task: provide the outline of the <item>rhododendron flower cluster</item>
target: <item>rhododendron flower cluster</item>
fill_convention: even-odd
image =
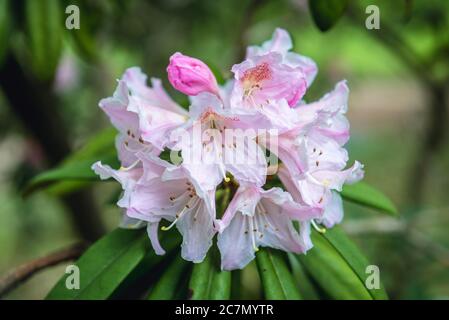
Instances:
[[[151,85],[147,85],[147,77],[136,66],[125,71],[112,97],[101,100],[99,104],[119,132],[116,139],[116,146],[121,168],[116,170],[100,162],[94,164],[93,169],[103,179],[114,178],[122,185],[123,193],[117,205],[124,210],[122,226],[130,228],[146,227],[155,254],[161,255],[165,252],[159,241],[159,234],[174,227],[182,234],[181,254],[184,259],[197,263],[203,261],[215,238],[221,254],[221,269],[230,270],[243,268],[253,259],[259,247],[270,247],[294,253],[304,253],[313,247],[310,236],[311,226],[320,232],[340,222],[344,216],[340,192],[344,183],[353,183],[363,178],[363,166],[357,161],[348,168],[348,155],[344,146],[349,138],[349,124],[346,117],[349,90],[345,81],[339,82],[332,91],[316,102],[306,103],[303,97],[317,74],[317,66],[311,59],[293,52],[291,38],[285,30],[275,29],[272,39],[259,46],[248,46],[245,60],[231,68],[234,77],[221,86],[207,65],[197,59],[176,52],[171,58],[167,69],[169,81],[173,87],[189,97],[190,105],[187,111],[179,105],[163,90],[160,79],[151,79]]]

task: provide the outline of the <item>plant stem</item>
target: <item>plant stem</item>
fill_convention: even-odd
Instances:
[[[87,247],[87,243],[78,243],[43,257],[28,262],[16,268],[1,278],[0,279],[0,298],[3,297],[22,283],[39,271],[52,266],[65,262],[77,259],[84,252]]]

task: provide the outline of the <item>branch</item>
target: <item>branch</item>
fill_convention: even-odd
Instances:
[[[46,268],[65,262],[75,260],[87,249],[87,243],[78,243],[65,248],[48,255],[31,261],[21,265],[4,276],[0,278],[0,298],[4,296],[36,273]]]

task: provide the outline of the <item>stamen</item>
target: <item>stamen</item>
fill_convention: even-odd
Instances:
[[[197,209],[194,215],[193,220],[196,221],[197,221],[197,216],[200,210]]]
[[[260,210],[256,213],[260,213],[265,214],[264,209],[261,203],[260,204],[260,200],[256,205],[256,209]]]
[[[123,171],[128,171],[134,168],[141,160],[139,159],[134,162],[134,163],[127,167],[120,167],[120,169],[118,170]]]
[[[175,225],[179,218],[176,218],[168,227],[162,226],[161,229],[163,231],[167,231],[169,230]]]
[[[255,101],[253,96],[252,96],[250,92],[249,95],[247,98],[249,98],[252,105],[252,106],[257,107],[257,105],[256,101]]]
[[[305,175],[309,180],[315,184],[321,186],[325,186],[325,187],[327,186],[323,183],[325,182],[321,182],[314,177],[314,176],[309,173],[311,172],[306,172]]]
[[[226,176],[226,172],[223,164],[221,163],[219,163],[218,166],[221,173],[225,182],[229,182],[230,180],[230,178]]]
[[[255,232],[257,231],[254,227],[254,222],[252,217],[248,217],[250,226],[253,250],[256,252],[259,250],[257,246],[256,245],[255,236]]]
[[[311,221],[311,223],[312,225],[316,231],[323,234],[326,233],[326,228],[322,227],[319,227],[314,220],[313,218]]]
[[[183,216],[187,211],[189,209],[199,201],[201,200],[197,197],[195,198],[190,200],[183,208],[180,212],[176,214],[176,218],[168,227],[162,226],[161,229],[163,231],[167,231],[171,229],[177,222],[179,219],[183,217]]]

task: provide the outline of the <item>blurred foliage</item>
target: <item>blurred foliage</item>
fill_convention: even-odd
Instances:
[[[43,79],[50,79],[55,73],[61,53],[62,47],[62,30],[61,26],[63,22],[62,15],[62,8],[59,1],[49,0],[43,0],[39,1],[27,0],[26,5],[25,12],[27,24],[27,36],[29,37],[25,41],[30,44],[32,66],[36,74]]]
[[[0,64],[2,63],[4,56],[8,46],[10,29],[9,3],[8,0],[1,0],[0,3]]]
[[[318,28],[322,31],[326,31],[333,27],[336,23],[341,17],[344,13],[349,0],[309,0],[309,7],[314,21]]]

